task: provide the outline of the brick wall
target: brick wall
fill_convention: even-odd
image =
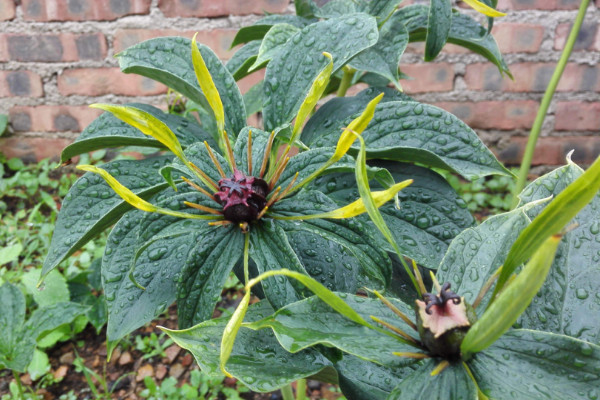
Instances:
[[[152,37],[175,34],[190,37],[198,30],[199,41],[208,45],[224,60],[231,56],[229,45],[237,29],[256,20],[262,12],[291,12],[293,8],[287,0],[0,0],[0,113],[9,114],[11,123],[10,135],[0,139],[0,150],[10,156],[19,156],[30,160],[56,156],[99,112],[86,106],[95,102],[146,102],[158,105],[164,104],[165,87],[146,78],[121,74],[113,55],[128,46]],[[422,101],[438,105],[453,112],[474,128],[506,163],[518,163],[541,98],[564,44],[580,0],[499,0],[499,7],[509,15],[496,21],[494,33],[515,77],[514,81],[501,78],[496,68],[480,57],[454,46],[448,46],[435,63],[422,63],[422,44],[413,44],[402,58],[402,70],[416,80],[402,82],[406,92]],[[551,107],[533,164],[561,164],[569,149],[576,149],[574,160],[588,164],[600,151],[600,0],[589,8],[582,32]],[[260,74],[244,79],[242,87],[247,89],[260,78]]]

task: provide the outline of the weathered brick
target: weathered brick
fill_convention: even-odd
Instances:
[[[285,11],[289,3],[289,0],[254,0],[250,1],[228,0],[211,1],[199,0],[159,0],[159,7],[166,17],[212,17],[232,15],[263,14],[266,12],[271,13],[281,13]]]
[[[50,158],[55,160],[59,160],[62,149],[72,142],[71,140],[62,138],[36,138],[12,136],[14,137],[0,138],[0,150],[6,157],[10,158],[17,157],[22,159],[27,162],[36,162],[46,158]]]
[[[198,32],[196,39],[198,43],[201,43],[209,47],[222,59],[228,59],[234,54],[234,50],[230,50],[230,46],[236,33],[235,29],[216,29],[207,31],[189,31],[167,30],[128,29],[121,29],[116,31],[114,42],[115,54],[129,47],[146,40],[153,38],[165,36],[180,36],[190,38],[197,32]]]
[[[599,30],[597,22],[587,22],[583,24],[577,38],[574,47],[574,51],[586,50],[590,50],[594,47]],[[554,38],[554,48],[558,50],[564,49],[567,38],[571,30],[572,24],[559,24],[556,30]]]
[[[600,137],[579,136],[577,137],[542,137],[538,140],[532,160],[532,165],[564,165],[566,162],[566,156],[572,149],[574,151],[571,157],[573,161],[581,165],[591,164],[600,152]],[[509,165],[516,165],[521,163],[522,158],[527,142],[527,137],[511,138],[509,145],[497,152],[498,158],[505,163]]]
[[[513,64],[509,66],[515,80],[501,77],[496,67],[488,63],[478,63],[467,66],[465,80],[469,89],[474,90],[486,90],[516,92],[544,92],[555,69],[555,63],[523,63]],[[581,65],[577,64],[568,64],[557,88],[558,91],[600,91],[600,66]]]
[[[544,31],[544,26],[532,24],[508,23],[495,23],[492,33],[497,42],[502,53],[535,53],[539,51],[543,39]]]
[[[430,63],[421,65],[409,64],[400,66],[401,71],[415,80],[403,80],[400,82],[406,93],[441,92],[453,90],[454,78],[454,71],[452,65],[447,63]]]
[[[152,80],[139,75],[122,73],[119,68],[81,68],[79,69],[69,69],[64,71],[58,78],[58,88],[60,93],[65,96],[77,94],[77,95],[96,96],[111,94],[129,96],[138,96],[157,95],[166,92],[167,88],[163,85]]]
[[[71,131],[78,132],[91,123],[102,111],[84,106],[44,105],[31,107],[23,106],[16,106],[10,109],[9,114],[9,119],[14,131],[56,132]]]
[[[529,129],[533,122],[538,106],[537,101],[527,100],[512,100],[508,101],[490,101],[468,102],[443,102],[434,104],[454,114],[472,128],[477,129],[496,129],[500,130]]]
[[[0,21],[4,21],[13,19],[16,15],[15,10],[15,4],[14,0],[0,0]]]
[[[41,97],[43,93],[42,81],[40,76],[30,71],[18,70],[20,71],[0,71],[0,97]]]
[[[75,21],[98,20],[114,20],[126,15],[137,14],[148,14],[150,9],[151,0],[110,0],[106,1],[88,0],[22,0],[23,15],[25,20],[42,21]]]
[[[589,102],[569,101],[567,102],[559,102],[556,107],[555,124],[555,129],[559,131],[591,131],[600,132],[600,102]]]
[[[501,10],[511,10],[509,9],[520,10],[537,9],[544,10],[556,10],[560,9],[567,10],[579,8],[580,0],[499,0],[497,8]]]
[[[11,34],[0,34],[0,61],[8,61],[10,60],[28,62],[56,62],[77,61],[81,59],[87,59],[100,60],[106,58],[107,48],[106,37],[102,33],[86,34],[63,33],[61,34],[39,34],[35,35],[17,34],[9,33]]]

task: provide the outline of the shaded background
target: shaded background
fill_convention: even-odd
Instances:
[[[291,0],[0,0],[0,114],[9,114],[10,130],[0,140],[0,150],[10,157],[17,156],[29,161],[58,156],[63,147],[73,140],[100,112],[86,106],[96,102],[121,103],[139,101],[165,107],[166,87],[146,78],[120,73],[114,54],[142,40],[165,35],[191,36],[198,30],[198,41],[209,46],[225,61],[234,53],[228,48],[238,28],[255,22],[264,11],[272,13],[293,13]],[[421,44],[410,45],[401,62],[402,71],[416,80],[401,82],[406,92],[421,101],[437,105],[454,113],[472,127],[503,161],[509,164],[519,164],[529,129],[579,6],[580,0],[500,0],[498,8],[508,13],[507,17],[496,19],[494,34],[516,79],[501,78],[495,66],[478,56],[449,44],[434,63],[423,63]],[[581,34],[552,105],[533,161],[534,165],[563,164],[565,153],[575,148],[574,161],[585,164],[591,162],[600,151],[600,0],[590,5]],[[262,71],[241,80],[243,93],[262,78]],[[422,1],[404,1],[403,5]]]

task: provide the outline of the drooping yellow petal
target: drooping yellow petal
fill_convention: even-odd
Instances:
[[[325,213],[303,216],[282,217],[282,216],[273,215],[273,218],[277,219],[294,220],[303,220],[319,218],[342,219],[351,218],[357,216],[366,212],[366,208],[362,199],[359,199],[341,208]],[[398,192],[411,184],[414,180],[410,179],[402,182],[398,183],[387,189],[382,191],[372,192],[372,196],[374,200],[376,207],[380,207],[395,196]]]
[[[224,111],[222,102],[218,91],[207,67],[198,48],[196,41],[197,32],[192,39],[192,60],[196,76],[199,84],[210,106],[214,113],[220,137],[224,130]]]
[[[324,51],[322,54],[330,60],[326,67],[322,70],[314,81],[297,114],[292,133],[290,144],[293,145],[293,142],[297,139],[298,133],[304,122],[314,108],[320,98],[325,90],[329,82],[333,67],[332,55]]]
[[[134,107],[104,104],[92,104],[90,107],[104,110],[109,112],[122,121],[138,129],[143,133],[154,138],[160,142],[181,160],[185,160],[182,148],[176,136],[167,125],[160,120],[149,113]]]
[[[344,155],[345,155],[357,138],[356,134],[361,134],[372,119],[374,115],[375,108],[385,94],[382,93],[369,102],[367,106],[360,116],[353,120],[342,133],[338,141],[334,155],[332,157],[332,161],[337,161]]]
[[[471,7],[477,11],[489,17],[501,17],[506,16],[506,14],[495,9],[485,4],[478,0],[462,0],[466,3]]]
[[[197,219],[205,219],[209,220],[222,219],[223,216],[190,214],[171,210],[158,207],[150,203],[136,195],[129,189],[123,185],[107,171],[98,167],[90,165],[81,165],[76,168],[81,170],[98,174],[104,179],[107,183],[121,198],[134,207],[140,210],[148,212],[154,212],[173,216],[182,218]]]

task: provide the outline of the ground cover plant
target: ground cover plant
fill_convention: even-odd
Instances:
[[[238,33],[233,44],[245,44],[225,66],[208,47],[183,38],[153,38],[118,54],[121,70],[155,79],[188,99],[164,111],[142,104],[93,106],[105,110],[62,155],[62,162],[92,150],[132,145],[159,149],[162,154],[138,160],[118,160],[99,165],[79,165],[87,173],[74,183],[62,204],[39,284],[50,280],[58,265],[100,233],[112,226],[99,267],[108,313],[107,334],[109,358],[121,338],[156,318],[176,301],[179,330],[164,328],[176,343],[190,350],[204,373],[232,376],[254,391],[267,392],[281,388],[284,398],[292,396],[291,383],[298,380],[297,398],[302,398],[306,377],[339,384],[347,399],[386,398],[537,398],[558,393],[565,398],[593,398],[598,381],[598,320],[580,316],[597,309],[595,255],[596,201],[598,164],[584,173],[571,162],[521,192],[522,207],[476,225],[467,204],[437,170],[445,170],[472,181],[492,175],[512,176],[469,127],[445,110],[415,101],[400,91],[398,62],[409,41],[425,41],[425,60],[432,60],[447,42],[459,44],[488,58],[503,73],[510,74],[491,34],[495,2],[465,2],[488,16],[486,25],[454,9],[448,0],[397,8],[399,1],[333,1],[320,8],[309,1],[296,2],[297,15],[270,15]],[[0,364],[17,372],[25,371],[28,353],[12,339],[28,330],[19,289],[7,282],[1,287],[3,297],[17,312],[3,314],[0,325],[10,333],[0,345]],[[211,319],[232,270],[246,290],[234,314]],[[234,81],[259,68],[266,68],[264,80],[243,97]],[[160,387],[147,380],[145,397],[172,396],[169,382]],[[246,116],[261,111],[263,127],[246,127]],[[349,87],[361,81],[371,87],[351,97],[343,97]],[[496,371],[523,370],[499,381]],[[316,108],[318,101],[331,92],[339,95]],[[581,209],[577,227],[567,225]],[[550,389],[548,382],[559,383],[559,389]]]

